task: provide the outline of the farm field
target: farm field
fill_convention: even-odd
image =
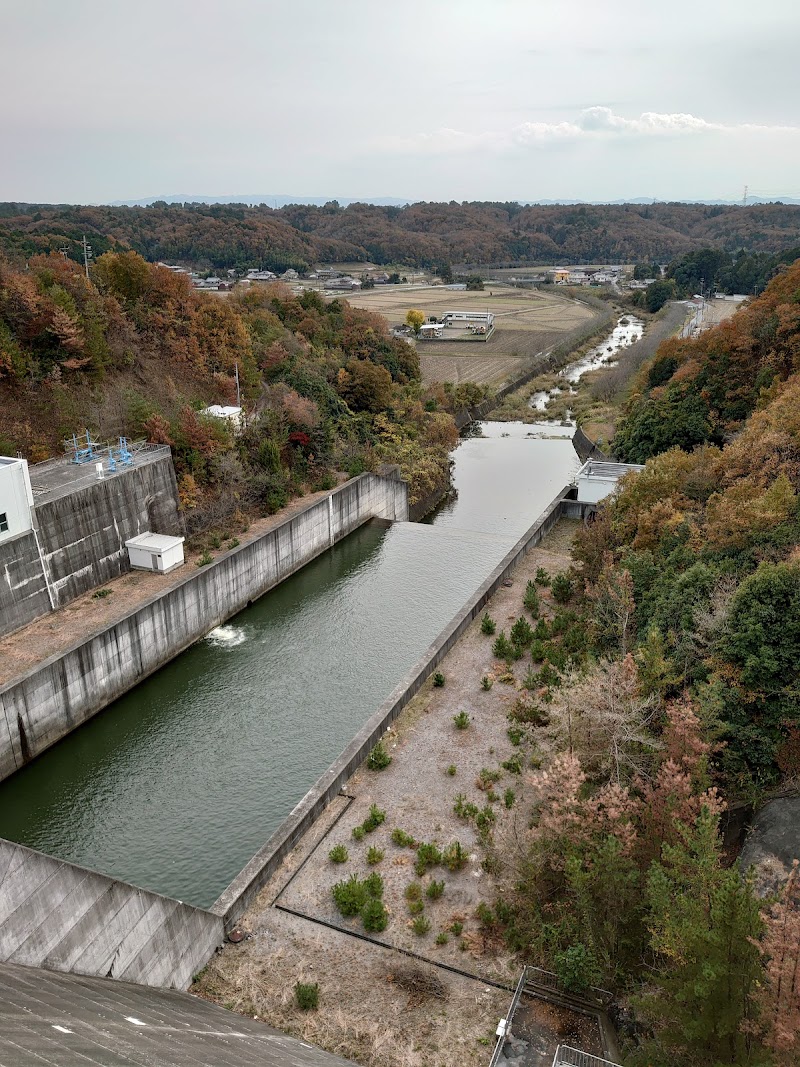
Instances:
[[[591,309],[573,299],[556,294],[506,289],[471,292],[434,287],[411,290],[392,287],[377,287],[366,292],[348,294],[347,299],[352,305],[384,315],[392,326],[403,323],[408,309],[415,308],[438,318],[448,310],[470,309],[491,311],[495,316],[495,331],[488,341],[429,341],[417,343],[424,382],[443,381],[457,383],[469,381],[482,385],[498,386],[521,372],[535,355],[557,343],[565,333],[589,321],[594,316]]]

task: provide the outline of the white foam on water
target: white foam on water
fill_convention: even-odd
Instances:
[[[205,640],[216,647],[225,648],[233,648],[245,642],[246,636],[244,629],[229,624],[217,627],[205,636]]]

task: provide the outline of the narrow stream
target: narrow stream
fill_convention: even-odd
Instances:
[[[616,364],[614,357],[621,349],[636,342],[643,336],[644,322],[629,314],[620,318],[609,336],[589,351],[586,355],[562,368],[558,373],[564,384],[551,389],[537,392],[530,397],[529,406],[537,411],[545,412],[551,399],[567,390],[573,394],[572,386],[585,374],[604,366],[609,367]]]
[[[277,827],[484,579],[578,469],[570,432],[547,424],[483,423],[483,436],[466,439],[454,452],[454,493],[427,524],[398,523],[388,528],[369,523],[209,635],[0,786],[0,836],[197,905],[209,906]]]

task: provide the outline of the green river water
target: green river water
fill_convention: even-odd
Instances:
[[[566,428],[483,423],[484,437],[466,439],[454,453],[454,496],[425,524],[366,525],[195,645],[0,786],[0,836],[197,905],[208,907],[278,826],[510,548],[574,474],[579,465]],[[560,440],[543,439],[541,435],[565,434]]]

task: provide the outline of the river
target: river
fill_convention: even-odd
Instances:
[[[454,494],[426,523],[367,524],[210,634],[0,786],[0,836],[196,905],[209,906],[249,859],[259,849],[511,547],[575,473],[579,465],[567,431],[555,426],[482,423],[483,436],[465,439],[454,452]]]

